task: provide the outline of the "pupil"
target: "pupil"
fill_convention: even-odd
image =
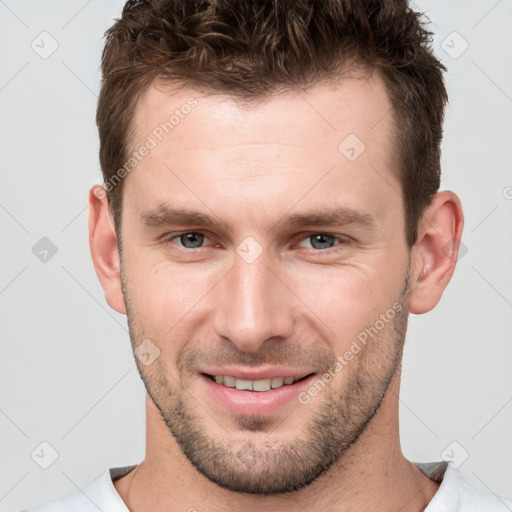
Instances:
[[[195,248],[200,246],[204,240],[204,235],[203,235],[199,233],[188,233],[181,235],[180,240],[181,238],[181,243],[187,248]]]
[[[332,235],[318,234],[319,235],[314,235],[310,237],[311,239],[312,246],[316,249],[323,249],[331,247],[334,241],[334,237]]]

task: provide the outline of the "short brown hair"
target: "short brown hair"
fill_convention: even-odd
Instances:
[[[97,112],[100,146],[100,162],[105,183],[109,183],[128,158],[136,102],[155,79],[184,84],[200,89],[248,100],[280,91],[293,90],[338,77],[350,61],[378,70],[383,76],[391,102],[405,214],[406,238],[409,248],[416,244],[418,223],[425,209],[440,186],[440,148],[444,110],[447,98],[442,72],[447,70],[434,56],[431,49],[431,33],[425,27],[420,13],[413,11],[404,0],[128,0],[120,17],[107,32],[102,58],[102,81]],[[106,189],[119,240],[122,199],[122,182]]]

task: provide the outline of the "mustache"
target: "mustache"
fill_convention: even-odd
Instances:
[[[296,368],[308,368],[312,366],[320,371],[328,369],[336,360],[336,352],[322,345],[310,347],[305,347],[296,343],[278,341],[274,341],[266,350],[256,353],[242,352],[234,343],[226,343],[215,347],[211,346],[201,346],[196,342],[192,347],[188,346],[184,347],[184,351],[178,356],[177,367],[179,371],[195,371],[201,366],[213,366],[217,367],[228,366],[236,366],[252,368],[264,366],[290,366]]]

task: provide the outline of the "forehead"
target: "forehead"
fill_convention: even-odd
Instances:
[[[395,149],[393,120],[390,103],[384,82],[376,70],[372,75],[354,74],[329,84],[317,84],[306,89],[275,93],[249,103],[239,102],[228,95],[207,93],[191,88],[153,83],[141,97],[135,109],[131,146],[136,151],[151,141],[151,149],[127,177],[126,189],[136,189],[140,205],[151,196],[156,201],[165,202],[165,195],[170,189],[170,172],[181,181],[180,188],[188,179],[204,196],[216,191],[226,196],[238,194],[248,200],[261,200],[261,192],[281,189],[299,197],[305,186],[310,186],[331,168],[336,167],[337,187],[345,177],[355,187],[371,189],[369,179],[380,173],[396,189],[400,186],[394,171],[398,168]],[[212,180],[223,185],[218,188],[207,188]],[[322,185],[329,186],[326,179]]]
[[[167,146],[174,142],[185,143],[191,148],[208,144],[212,146],[225,145],[225,133],[231,130],[229,136],[232,144],[267,142],[308,144],[315,135],[337,135],[333,138],[353,133],[366,143],[391,142],[392,112],[385,84],[379,72],[376,68],[371,74],[361,71],[344,74],[342,78],[328,84],[321,83],[302,89],[278,92],[250,100],[239,99],[228,94],[201,91],[178,84],[171,85],[154,80],[138,101],[134,113],[132,145],[138,147],[149,134],[157,139],[162,135]],[[183,124],[200,133],[202,137],[179,137],[184,132]],[[384,142],[378,138],[384,134],[390,139]],[[204,123],[205,117],[210,122]]]

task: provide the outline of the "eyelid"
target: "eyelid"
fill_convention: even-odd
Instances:
[[[300,243],[314,235],[325,235],[334,237],[339,242],[335,246],[325,249],[317,249],[310,247],[311,250],[319,252],[325,252],[338,246],[349,242],[350,240],[349,236],[321,231],[313,231],[309,232],[301,233],[295,236],[298,241],[292,245],[299,246]],[[213,239],[208,235],[207,231],[198,229],[197,231],[192,229],[179,232],[169,233],[162,236],[161,239],[164,243],[174,243],[175,239],[179,239],[182,235],[191,233],[203,235],[206,240],[212,241]],[[181,245],[177,244],[180,250],[191,251],[196,251],[207,247],[206,244],[196,248],[188,248]]]
[[[330,249],[333,249],[338,246],[349,242],[350,240],[349,236],[339,234],[321,231],[312,231],[308,233],[302,233],[297,237],[300,237],[297,245],[303,241],[308,239],[314,235],[324,235],[332,237],[338,241],[338,244],[330,248],[325,249],[321,249],[309,248],[315,251],[322,252],[326,252]]]
[[[167,233],[160,238],[162,242],[166,244],[169,243],[175,243],[175,240],[180,238],[182,235],[191,233],[203,235],[205,239],[210,241],[212,240],[206,232],[202,230],[186,230],[186,231]],[[180,250],[191,251],[197,251],[197,249],[201,249],[206,247],[205,245],[195,248],[191,248],[185,247],[179,243],[175,245],[177,245]]]

